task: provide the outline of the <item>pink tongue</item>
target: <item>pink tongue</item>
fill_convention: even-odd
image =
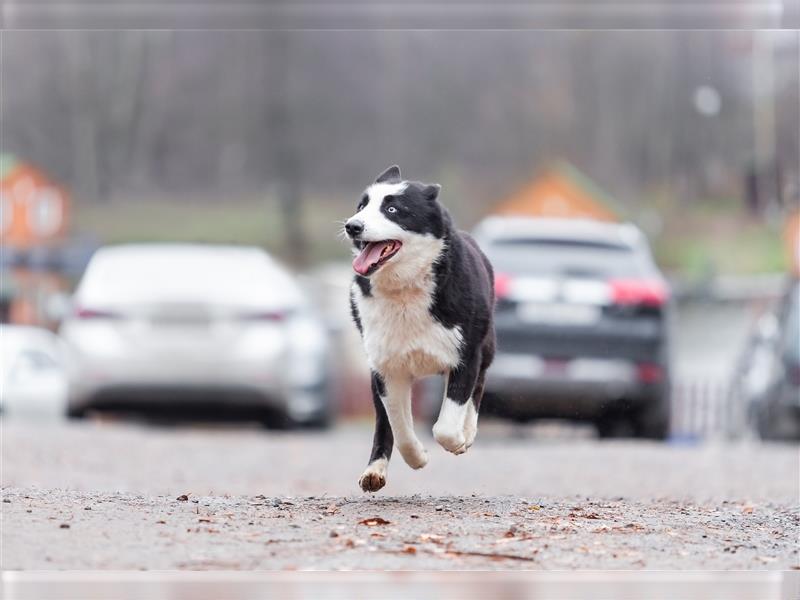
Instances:
[[[353,260],[353,267],[356,272],[364,276],[374,264],[375,265],[380,259],[382,250],[392,244],[388,241],[382,242],[371,242],[367,243],[358,256]]]

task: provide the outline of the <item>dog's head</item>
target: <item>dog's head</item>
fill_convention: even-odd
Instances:
[[[399,168],[395,165],[383,172],[365,191],[359,201],[356,212],[345,224],[345,231],[353,242],[357,254],[353,262],[353,269],[362,276],[369,276],[388,264],[397,265],[412,258],[416,262],[427,261],[432,262],[441,251],[446,224],[444,210],[437,200],[440,189],[439,185],[403,180]]]

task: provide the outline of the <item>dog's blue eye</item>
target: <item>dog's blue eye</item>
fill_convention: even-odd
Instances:
[[[397,212],[397,208],[392,206],[390,207],[388,207],[387,210],[390,213],[395,213]]]

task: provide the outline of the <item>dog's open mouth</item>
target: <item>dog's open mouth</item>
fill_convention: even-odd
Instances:
[[[399,251],[402,245],[401,241],[395,240],[383,240],[385,241],[365,242],[359,254],[353,261],[353,267],[356,272],[363,276],[372,274]]]

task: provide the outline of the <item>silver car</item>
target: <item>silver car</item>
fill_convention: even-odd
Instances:
[[[47,420],[63,418],[66,402],[68,386],[65,365],[63,344],[56,335],[47,330],[37,327],[0,324],[0,410],[4,416],[16,416]]]
[[[70,350],[68,415],[78,418],[95,409],[178,411],[184,416],[209,418],[236,416],[254,417],[270,425],[326,425],[331,417],[327,391],[328,371],[328,342],[326,332],[294,278],[264,251],[254,247],[177,244],[136,244],[105,247],[95,253],[76,291],[71,314],[63,321],[60,332]]]

